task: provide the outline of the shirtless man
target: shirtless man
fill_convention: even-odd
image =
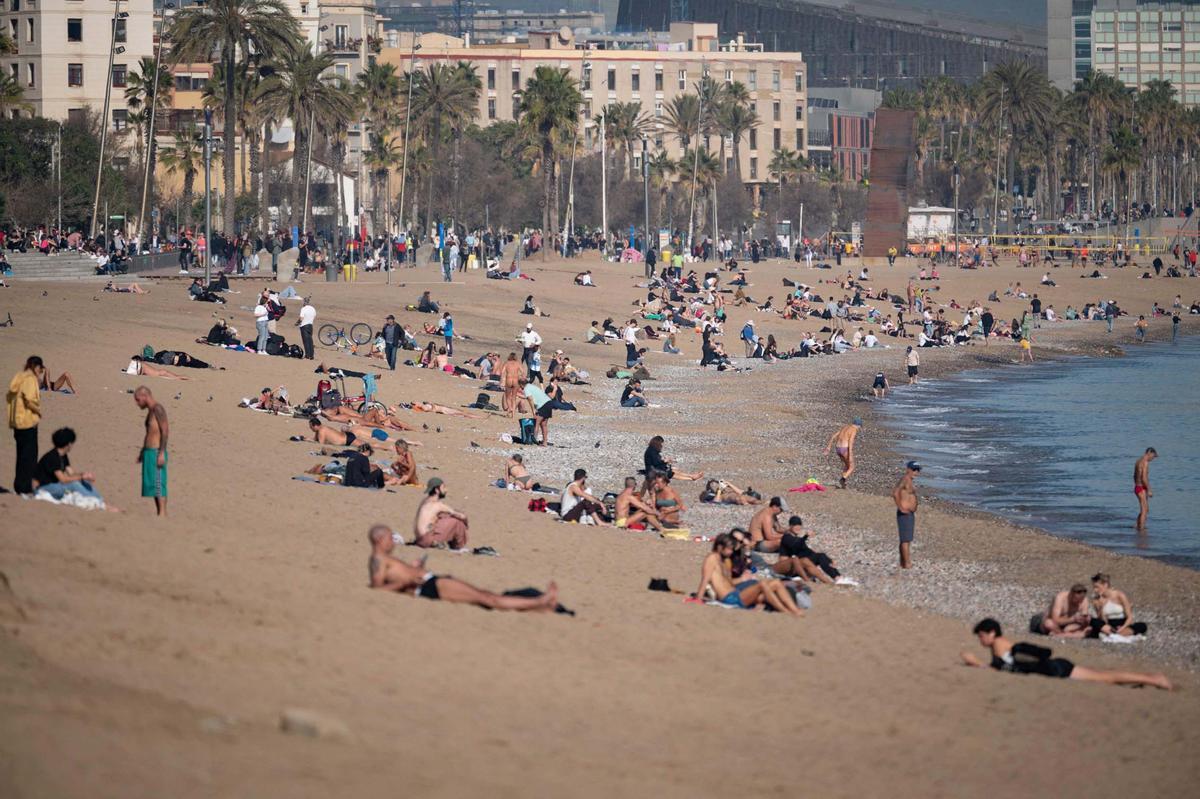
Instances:
[[[848,479],[853,473],[855,469],[854,454],[853,450],[857,435],[861,432],[863,422],[861,418],[855,418],[852,423],[839,428],[830,438],[824,451],[826,455],[834,448],[844,467],[838,487],[846,488]]]
[[[321,409],[320,415],[331,421],[349,424],[391,429],[412,432],[413,428],[401,422],[392,416],[393,411],[384,411],[377,408],[371,408],[364,415],[344,406],[337,406],[332,408]]]
[[[716,537],[712,550],[703,561],[700,584],[694,596],[684,601],[703,602],[707,588],[711,586],[717,601],[729,607],[745,609],[753,609],[766,603],[780,612],[795,616],[804,615],[783,583],[778,580],[758,580],[752,577],[743,580],[735,585],[732,580],[728,565],[738,545],[732,534],[724,533]]]
[[[349,425],[341,431],[334,428],[323,426],[319,418],[314,417],[309,419],[309,426],[313,436],[312,440],[317,443],[339,447],[352,447],[363,441],[377,440],[386,440],[386,434],[379,432],[384,438],[380,439],[374,434],[379,431],[371,428],[355,425]],[[301,436],[299,440],[305,440]]]
[[[661,530],[657,511],[650,505],[641,499],[638,492],[638,480],[634,477],[625,477],[624,488],[616,499],[615,508],[616,515],[615,526],[624,529],[634,524],[645,524],[657,530]]]
[[[781,497],[772,497],[767,506],[759,510],[753,515],[749,527],[750,541],[755,551],[764,552],[775,552],[779,549],[782,533],[776,529],[776,520],[783,511],[783,503]]]
[[[156,377],[173,380],[189,380],[190,378],[178,375],[166,369],[144,360],[141,356],[134,356],[132,360],[135,366],[137,376]]]
[[[892,496],[897,508],[896,514],[899,538],[899,550],[900,568],[905,569],[911,568],[911,558],[910,547],[915,535],[915,518],[918,502],[913,480],[921,472],[921,467],[916,461],[908,461],[904,474],[894,488]]]
[[[524,490],[531,490],[538,485],[523,463],[523,456],[520,454],[513,454],[507,462],[504,479],[506,483],[519,485]]]
[[[512,419],[516,414],[520,389],[519,381],[522,373],[521,364],[515,352],[510,352],[507,359],[500,367],[498,371],[498,378],[503,390],[502,408]]]
[[[1081,583],[1076,583],[1071,589],[1058,592],[1052,601],[1047,612],[1041,616],[1037,631],[1054,637],[1071,638],[1085,638],[1090,629],[1090,622],[1087,587]]]
[[[425,548],[433,547],[446,542],[453,549],[465,549],[468,542],[468,516],[455,510],[444,501],[446,494],[442,478],[434,477],[427,482],[426,495],[418,507],[413,524],[414,545]]]
[[[134,398],[138,407],[147,411],[143,444],[137,460],[142,466],[142,496],[154,499],[157,516],[167,515],[167,447],[169,435],[169,425],[166,411],[156,400],[149,389],[143,385],[134,391]]]
[[[390,485],[418,485],[416,462],[407,442],[399,439],[395,444],[395,450],[397,458],[391,465],[392,474],[386,476],[385,482]]]
[[[1135,526],[1137,531],[1144,531],[1149,509],[1148,499],[1153,495],[1149,482],[1149,465],[1157,456],[1156,450],[1152,447],[1146,449],[1145,453],[1137,460],[1134,471],[1134,491],[1139,504],[1139,512]]]
[[[557,584],[551,582],[541,597],[506,596],[491,593],[450,577],[436,576],[425,570],[425,558],[407,563],[393,556],[395,540],[391,529],[384,525],[375,525],[370,529],[369,538],[372,551],[369,561],[370,587],[418,596],[429,599],[474,605],[495,610],[534,611],[551,611],[557,607]]]

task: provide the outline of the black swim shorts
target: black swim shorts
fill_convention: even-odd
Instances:
[[[440,597],[437,586],[437,582],[439,578],[435,576],[431,576],[420,585],[416,591],[417,596],[437,601]]]

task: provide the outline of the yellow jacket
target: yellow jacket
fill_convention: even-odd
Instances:
[[[7,392],[7,405],[8,427],[15,429],[27,429],[37,426],[40,420],[40,396],[37,376],[31,371],[25,370],[14,376]]]

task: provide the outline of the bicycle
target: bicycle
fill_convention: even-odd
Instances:
[[[387,406],[376,399],[376,387],[375,382],[378,375],[368,374],[362,376],[363,386],[363,391],[361,395],[355,396],[348,395],[345,384],[345,375],[339,370],[328,371],[327,376],[330,383],[335,383],[341,388],[333,390],[339,395],[336,404],[349,408],[359,413],[364,414],[371,410],[377,410],[387,413]]]
[[[374,340],[374,332],[368,324],[359,322],[352,325],[347,337],[345,326],[341,327],[332,323],[327,323],[321,326],[318,331],[318,339],[323,345],[340,349],[349,349],[356,352],[358,347]]]

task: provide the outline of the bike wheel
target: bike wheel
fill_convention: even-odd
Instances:
[[[372,410],[378,410],[386,413],[387,409],[383,403],[372,400],[372,401],[360,403],[355,410],[361,414],[365,414]]]
[[[350,339],[355,343],[359,345],[365,344],[373,340],[373,332],[371,327],[365,323],[355,323],[350,330]]]
[[[320,342],[326,346],[334,346],[341,332],[335,325],[326,323],[320,327],[318,333],[318,338]]]

